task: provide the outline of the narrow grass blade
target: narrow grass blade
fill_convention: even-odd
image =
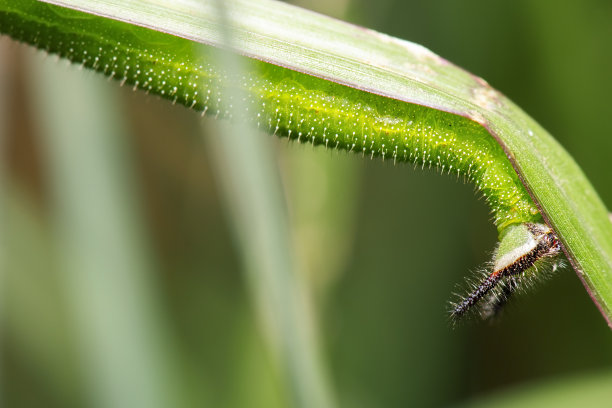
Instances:
[[[284,195],[270,141],[261,138],[253,127],[242,124],[233,127],[225,123],[218,125],[216,134],[206,139],[212,150],[212,160],[225,197],[242,251],[245,266],[260,319],[267,335],[272,350],[278,359],[291,395],[291,400],[296,407],[313,407],[330,408],[334,406],[324,372],[310,308],[309,291],[298,269]],[[231,75],[239,78],[244,75],[242,60],[231,54],[219,55],[219,65],[225,66]],[[236,89],[231,97],[240,110],[246,109],[245,97]],[[222,28],[221,35],[224,44],[233,44],[235,40],[231,31]],[[228,18],[223,2],[217,2],[216,11],[220,21]]]
[[[148,271],[151,265],[136,214],[130,182],[130,173],[123,156],[125,139],[116,102],[103,80],[51,60],[37,58],[32,61],[31,77],[38,102],[37,110],[46,149],[51,183],[54,188],[55,218],[63,264],[63,280],[80,341],[83,367],[91,388],[90,401],[96,407],[175,407],[178,401],[174,388],[178,375],[174,370],[169,346],[159,311],[152,275]]]

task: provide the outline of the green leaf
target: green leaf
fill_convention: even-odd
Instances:
[[[521,385],[489,395],[471,400],[467,403],[458,405],[459,407],[482,408],[492,407],[501,408],[523,407],[527,406],[532,408],[589,406],[596,407],[606,406],[612,397],[612,391],[609,385],[612,378],[612,373],[608,370],[597,372],[587,372],[582,374],[532,382],[525,385]]]
[[[140,225],[130,178],[129,163],[122,155],[121,145],[126,143],[126,133],[122,125],[121,112],[103,78],[90,78],[74,75],[74,70],[47,61],[33,65],[30,74],[35,92],[46,156],[46,172],[54,191],[52,212],[61,266],[60,281],[65,292],[65,299],[82,354],[81,369],[92,392],[106,406],[136,406],[159,407],[175,406],[183,399],[173,380],[180,374],[172,369],[180,359],[175,353],[176,346],[171,339],[169,325],[159,307],[155,276],[151,273],[146,237]],[[85,105],[81,102],[93,93],[97,97]],[[130,382],[126,378],[139,379]]]
[[[489,144],[487,140],[472,137],[480,131],[463,121],[463,117],[487,130],[500,146],[543,216],[561,239],[565,253],[610,325],[612,312],[612,229],[607,210],[578,166],[562,147],[536,122],[484,81],[455,66],[422,47],[281,3],[267,0],[249,1],[244,0],[223,1],[229,15],[229,26],[221,26],[215,2],[178,1],[109,1],[59,0],[52,3],[145,27],[208,45],[221,46],[224,31],[229,30],[233,49],[241,54],[285,69],[253,65],[253,71],[262,70],[257,79],[269,78],[275,85],[287,69],[332,82],[327,85],[295,74],[291,80],[340,95],[355,106],[372,105],[379,111],[384,108],[394,120],[405,120],[404,115],[412,115],[421,124],[446,131],[454,126],[453,138],[471,138],[465,143]],[[0,1],[0,11],[23,14],[29,2],[12,2]],[[509,210],[504,213],[504,203],[494,203],[491,207],[504,215],[496,221],[501,232],[506,222],[517,222]],[[115,25],[108,23],[103,39],[120,45],[124,34],[114,32]],[[383,136],[372,145],[371,156],[389,154]],[[503,174],[505,163],[493,149],[486,147],[500,167],[495,174]],[[479,186],[487,198],[494,197],[493,186]],[[527,219],[531,210],[527,203],[517,220]],[[6,30],[19,39],[18,26]],[[351,92],[333,84],[340,84],[363,92]],[[478,184],[487,174],[478,174],[473,178]],[[428,160],[424,157],[411,160],[425,165]],[[218,114],[225,109],[219,97]],[[519,190],[517,199],[529,202]],[[66,49],[65,56],[79,60]],[[328,143],[324,136],[316,143]],[[203,102],[194,98],[194,107]],[[166,91],[148,83],[156,91]],[[154,44],[155,38],[142,43]],[[221,82],[215,75],[208,79]],[[313,116],[304,115],[305,119],[313,120]],[[462,162],[459,155],[453,163]]]

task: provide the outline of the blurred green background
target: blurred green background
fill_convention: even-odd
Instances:
[[[233,182],[222,168],[239,167],[216,156],[220,125],[154,97],[135,92],[34,53],[5,39],[0,40],[1,265],[1,399],[6,407],[156,406],[281,407],[293,405],[287,373],[260,304],[267,284],[259,275],[245,273],[245,246],[225,192]],[[452,330],[446,319],[447,302],[467,274],[487,261],[497,238],[484,204],[469,185],[429,172],[261,136],[262,143],[272,151],[273,166],[283,187],[294,269],[309,307],[295,326],[315,326],[326,380],[339,407],[532,406],[608,406],[612,400],[612,335],[573,271],[566,267],[547,283],[513,302],[499,323],[472,322]],[[549,130],[577,160],[609,208],[612,204],[610,98],[612,94],[612,2],[593,0],[560,4],[553,1],[499,1],[301,0],[298,5],[421,44],[485,79],[508,96]],[[79,102],[93,117],[71,117],[70,92],[87,96]],[[73,135],[57,136],[58,129],[69,129]]]

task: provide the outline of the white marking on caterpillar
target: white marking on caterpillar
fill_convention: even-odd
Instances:
[[[526,273],[532,270],[534,278],[541,277],[543,271],[539,268],[544,260],[552,261],[551,268],[554,272],[558,267],[558,256],[561,251],[561,245],[557,237],[551,228],[544,224],[534,223],[524,223],[519,225],[511,226],[503,237],[496,251],[493,264],[492,272],[486,273],[483,279],[473,287],[472,291],[460,301],[452,305],[451,312],[451,319],[456,320],[462,317],[476,305],[481,305],[480,312],[482,318],[489,318],[495,316],[513,293],[518,289]]]

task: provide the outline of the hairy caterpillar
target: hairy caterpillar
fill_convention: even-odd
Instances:
[[[485,272],[480,282],[473,285],[473,290],[469,295],[453,305],[450,311],[452,319],[457,319],[463,316],[472,306],[485,299],[480,308],[480,313],[483,318],[487,318],[495,316],[516,290],[525,285],[521,280],[538,278],[550,268],[554,271],[559,265],[557,258],[561,250],[560,242],[550,227],[542,224],[525,223],[509,227],[505,237],[500,243],[495,253],[494,261],[491,267],[492,272]]]
[[[0,29],[15,38],[99,72],[124,84],[165,98],[207,115],[251,121],[275,135],[332,148],[357,152],[365,156],[412,163],[422,167],[435,167],[444,172],[461,176],[474,183],[489,205],[502,242],[500,248],[512,245],[519,252],[515,260],[523,256],[540,257],[518,267],[513,260],[507,265],[515,265],[512,274],[491,272],[498,280],[484,279],[483,285],[495,286],[501,279],[517,275],[532,267],[539,258],[557,254],[556,245],[551,245],[548,251],[532,252],[533,248],[524,246],[534,236],[523,236],[523,242],[518,242],[513,231],[534,225],[542,226],[542,218],[501,147],[483,127],[463,117],[421,106],[393,100],[251,59],[244,59],[245,75],[235,76],[215,62],[220,51],[162,33],[35,2],[25,3],[18,6],[3,6],[0,10]],[[476,300],[456,309],[457,317],[486,294],[481,284],[471,296]],[[244,97],[241,110],[237,112],[233,89],[238,89]]]

